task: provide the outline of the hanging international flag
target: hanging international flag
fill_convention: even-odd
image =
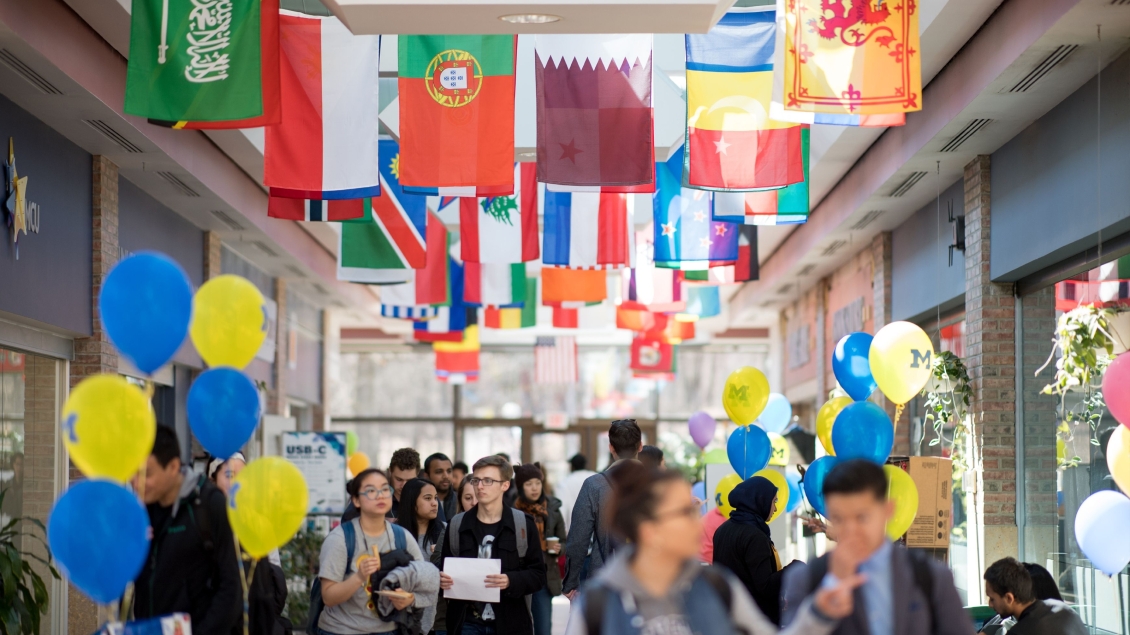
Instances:
[[[543,239],[542,260],[544,265],[594,269],[614,269],[630,265],[632,223],[627,194],[565,193],[545,191],[543,213]]]
[[[308,199],[356,199],[379,195],[378,157],[379,153],[378,93],[379,35],[355,36],[336,18],[285,13],[280,17],[282,122],[265,130],[264,181],[273,196]]]
[[[653,197],[654,261],[658,267],[680,269],[707,269],[712,261],[733,261],[737,259],[738,226],[732,223],[713,220],[712,192],[681,187],[682,159],[681,150],[665,163],[656,165],[657,190]]]
[[[496,329],[514,329],[532,327],[537,325],[537,278],[528,278],[523,286],[525,295],[514,305],[506,306],[485,306],[484,311],[484,327]]]
[[[671,344],[662,342],[654,338],[642,336],[638,336],[633,339],[631,346],[630,369],[636,371],[663,373],[674,372],[674,348]]]
[[[406,306],[451,304],[448,283],[448,263],[447,244],[448,232],[442,221],[434,214],[428,213],[426,228],[426,267],[412,270],[412,280],[403,284],[387,286],[381,290],[381,304]]]
[[[475,323],[474,318],[478,312],[467,306],[462,300],[463,287],[465,280],[465,269],[453,258],[444,254],[448,261],[448,277],[450,281],[450,289],[451,301],[449,305],[437,307],[437,316],[429,320],[419,320],[415,322],[413,334],[416,341],[434,342],[438,341],[453,342],[462,342],[462,334],[468,323]],[[472,319],[468,322],[469,314]]]
[[[642,305],[632,302],[626,302],[617,307],[616,316],[616,328],[634,331],[642,333],[665,328],[668,319],[666,314],[649,311]]]
[[[462,340],[458,342],[433,342],[433,349],[435,353],[435,371],[437,379],[442,382],[455,383],[464,383],[477,381],[479,372],[479,354],[480,348],[478,326],[469,323],[464,330]]]
[[[474,306],[499,305],[520,305],[525,301],[527,293],[526,265],[522,263],[485,263],[465,262],[464,266],[465,272],[464,301]]]
[[[569,186],[637,186],[653,183],[652,165],[654,161],[654,129],[652,103],[652,60],[653,38],[652,34],[591,35],[554,35],[535,36],[535,71],[537,98],[538,181]]]
[[[721,315],[721,301],[719,288],[715,286],[690,286],[686,289],[688,294],[687,307],[684,313],[700,318],[707,318]]]
[[[429,319],[438,316],[438,307],[426,305],[422,306],[411,306],[389,305],[381,304],[381,317],[404,319]]]
[[[513,186],[515,71],[516,35],[403,35],[398,38],[398,79],[400,110],[400,131],[404,156],[404,186],[427,188]]]
[[[462,258],[464,262],[495,263],[515,263],[535,260],[539,257],[538,230],[537,185],[535,167],[530,163],[512,164],[513,176],[517,185],[514,195],[489,198],[460,198],[460,237]]]
[[[589,303],[582,307],[572,308],[557,306],[552,307],[552,326],[556,328],[583,329],[603,329],[609,325],[609,312],[612,307],[603,303]]]
[[[569,336],[538,336],[535,343],[535,383],[540,384],[574,384],[578,382],[579,378],[578,349],[575,337]]]
[[[343,221],[365,218],[365,209],[368,204],[366,199],[331,200],[327,201],[289,198],[270,196],[268,200],[268,217],[285,220],[302,221]]]
[[[545,188],[547,192],[562,192],[585,193],[600,194],[598,193],[613,194],[654,193],[655,189],[654,178],[654,174],[651,182],[642,185],[630,186],[570,186],[554,184],[545,184]]]
[[[662,328],[658,328],[646,331],[642,334],[646,338],[655,339],[666,344],[678,344],[688,340],[693,340],[696,334],[695,321],[684,321],[677,318],[680,316],[668,316]]]
[[[773,101],[782,103],[784,110],[841,115],[891,115],[921,110],[921,66],[918,3],[871,2],[862,0],[776,0],[777,49]]]
[[[132,5],[130,33],[130,53],[127,71],[124,112],[136,116],[167,121],[226,121],[250,119],[264,115],[263,74],[261,30],[263,16],[260,0],[240,2],[169,2],[165,0],[135,0]]]
[[[673,269],[656,267],[653,259],[654,249],[651,236],[637,237],[637,263],[635,268],[621,271],[621,296],[624,301],[621,306],[627,305],[658,312],[679,312],[685,308],[685,299],[682,292],[682,272]]]
[[[802,131],[802,152],[805,177],[803,181],[778,189],[753,192],[714,192],[714,220],[749,225],[778,225],[801,224],[806,222],[810,211],[809,164],[810,130],[806,128]]]
[[[425,243],[427,218],[426,197],[403,193],[399,185],[397,169],[399,154],[397,143],[389,139],[381,139],[380,146],[379,176],[383,191],[381,196],[367,199],[369,220],[365,222],[342,222],[338,263],[338,279],[354,282],[371,283],[385,283],[392,279],[410,279],[401,272],[427,266],[427,247]]]
[[[262,115],[242,119],[211,121],[192,121],[184,120],[176,121],[148,118],[150,124],[177,129],[233,129],[261,127],[278,124],[281,118],[279,55],[279,0],[260,0],[260,59],[262,95]],[[127,83],[127,101],[130,88]]]
[[[686,185],[705,189],[746,190],[786,186],[803,180],[800,128],[797,124],[772,120],[768,116],[773,84],[775,24],[773,7],[730,10],[707,34],[686,34],[687,110]]]
[[[542,283],[542,304],[549,306],[559,304],[568,308],[575,308],[590,302],[600,302],[607,298],[607,275],[605,271],[543,267],[541,271]]]

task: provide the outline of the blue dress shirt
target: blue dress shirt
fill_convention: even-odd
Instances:
[[[894,599],[891,557],[893,545],[885,539],[881,546],[866,560],[859,565],[859,572],[865,574],[867,578],[861,589],[864,601],[870,635],[893,635]],[[832,587],[838,584],[838,579],[829,571],[821,584],[826,588]]]

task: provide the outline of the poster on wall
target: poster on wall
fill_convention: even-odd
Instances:
[[[302,473],[307,483],[309,495],[309,514],[342,514],[346,506],[345,478],[346,472],[346,433],[294,432],[285,432],[283,438],[283,457],[295,464]]]

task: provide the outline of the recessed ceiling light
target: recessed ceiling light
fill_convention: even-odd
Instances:
[[[561,20],[560,16],[545,14],[513,14],[501,16],[499,19],[513,24],[544,24],[556,22]]]
[[[535,152],[522,152],[524,153],[519,153],[519,157],[522,158],[536,158],[536,155],[537,156]]]

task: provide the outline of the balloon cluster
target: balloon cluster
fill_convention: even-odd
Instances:
[[[1130,541],[1112,528],[1122,527],[1130,523],[1130,499],[1124,494],[1130,491],[1130,404],[1130,353],[1122,353],[1110,364],[1104,374],[1102,384],[1103,398],[1112,415],[1120,423],[1111,434],[1106,447],[1107,464],[1112,478],[1122,492],[1107,490],[1096,492],[1083,501],[1075,517],[1075,535],[1080,548],[1096,567],[1110,577],[1122,571],[1130,561]]]
[[[186,399],[189,424],[203,447],[214,456],[229,457],[248,442],[261,416],[260,396],[253,382],[239,370],[251,362],[267,334],[265,299],[255,286],[239,276],[221,275],[207,282],[194,294],[187,275],[175,261],[159,253],[138,253],[119,262],[107,276],[99,296],[100,319],[113,345],[139,370],[148,376],[167,364],[190,336],[200,357],[211,367],[195,380]],[[124,485],[145,467],[156,436],[156,420],[147,392],[119,375],[106,374],[87,377],[73,389],[62,411],[61,436],[72,460],[88,479],[74,485],[54,504],[47,530],[49,546],[69,580],[98,603],[117,600],[140,570],[149,551],[149,519],[140,499]],[[228,512],[233,528],[249,553],[256,558],[288,541],[306,515],[306,485],[296,467],[280,459],[257,459],[234,480]]]

